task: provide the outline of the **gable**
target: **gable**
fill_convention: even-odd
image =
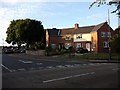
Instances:
[[[48,33],[50,37],[55,37],[59,36],[60,32],[60,30],[58,29],[47,29]]]

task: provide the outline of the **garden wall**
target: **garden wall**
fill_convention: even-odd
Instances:
[[[26,54],[34,55],[45,56],[45,50],[39,50],[35,51],[31,50],[26,50]]]

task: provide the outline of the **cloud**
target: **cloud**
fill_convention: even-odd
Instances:
[[[1,44],[3,38],[5,40],[6,36],[6,32],[8,25],[9,27],[10,21],[18,19],[26,19],[24,18],[38,19],[49,16],[63,16],[66,14],[58,11],[57,12],[53,11],[52,10],[48,8],[48,4],[44,3],[40,2],[42,3],[23,3],[17,4],[11,5],[7,3],[2,6],[0,6],[0,18],[1,22],[0,27],[0,42]],[[9,2],[8,0],[4,0],[7,2],[7,1]],[[17,3],[17,0],[15,2]],[[51,4],[50,8],[52,6]],[[54,8],[53,6],[52,8]]]
[[[17,5],[11,7],[10,5],[7,7],[2,6],[4,7],[0,7],[0,21],[1,19],[0,28],[0,42],[1,44],[3,38],[5,41],[6,35],[6,31],[8,26],[9,26],[11,20],[12,22],[13,18],[14,20],[18,19],[22,19],[30,17],[31,13],[33,12],[35,8],[38,8],[38,6],[33,5],[29,5],[29,6],[26,4],[21,4]]]

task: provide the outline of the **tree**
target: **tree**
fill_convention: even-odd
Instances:
[[[115,4],[116,8],[117,9],[111,12],[112,13],[117,13],[118,17],[120,14],[120,1],[116,0],[115,2],[115,0],[109,1],[107,4],[107,0],[97,0],[91,4],[89,8],[89,9],[95,4],[97,4],[98,8],[99,7],[102,5],[110,5]]]
[[[11,23],[7,29],[7,30],[6,34],[7,32],[6,42],[10,44],[11,43],[13,44],[11,45],[17,44],[19,48],[21,45],[22,44],[24,43],[18,38],[16,36],[17,32],[16,34],[16,28],[17,30],[16,24],[17,24],[21,21],[19,20],[15,20],[17,21],[13,20],[12,22],[11,20]]]
[[[116,33],[113,38],[112,43],[114,47],[117,52],[120,52],[120,27],[118,27],[115,31]]]
[[[45,45],[45,32],[43,27],[42,22],[34,20],[28,19],[22,20],[24,19],[18,19],[20,20],[15,20],[11,21],[11,23],[7,30],[7,36],[6,40],[8,43],[12,43],[13,45],[15,44],[19,45],[23,44],[27,44],[26,45],[28,48],[32,46],[37,44],[37,42],[41,42],[39,44],[43,45],[44,43]]]

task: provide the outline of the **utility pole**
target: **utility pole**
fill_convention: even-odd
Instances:
[[[111,60],[111,34],[109,36],[109,41],[108,39],[109,43],[109,60]],[[108,9],[108,26],[109,24],[108,29],[110,34],[111,32],[110,31],[110,26],[109,28],[110,24],[110,18],[109,7]]]

